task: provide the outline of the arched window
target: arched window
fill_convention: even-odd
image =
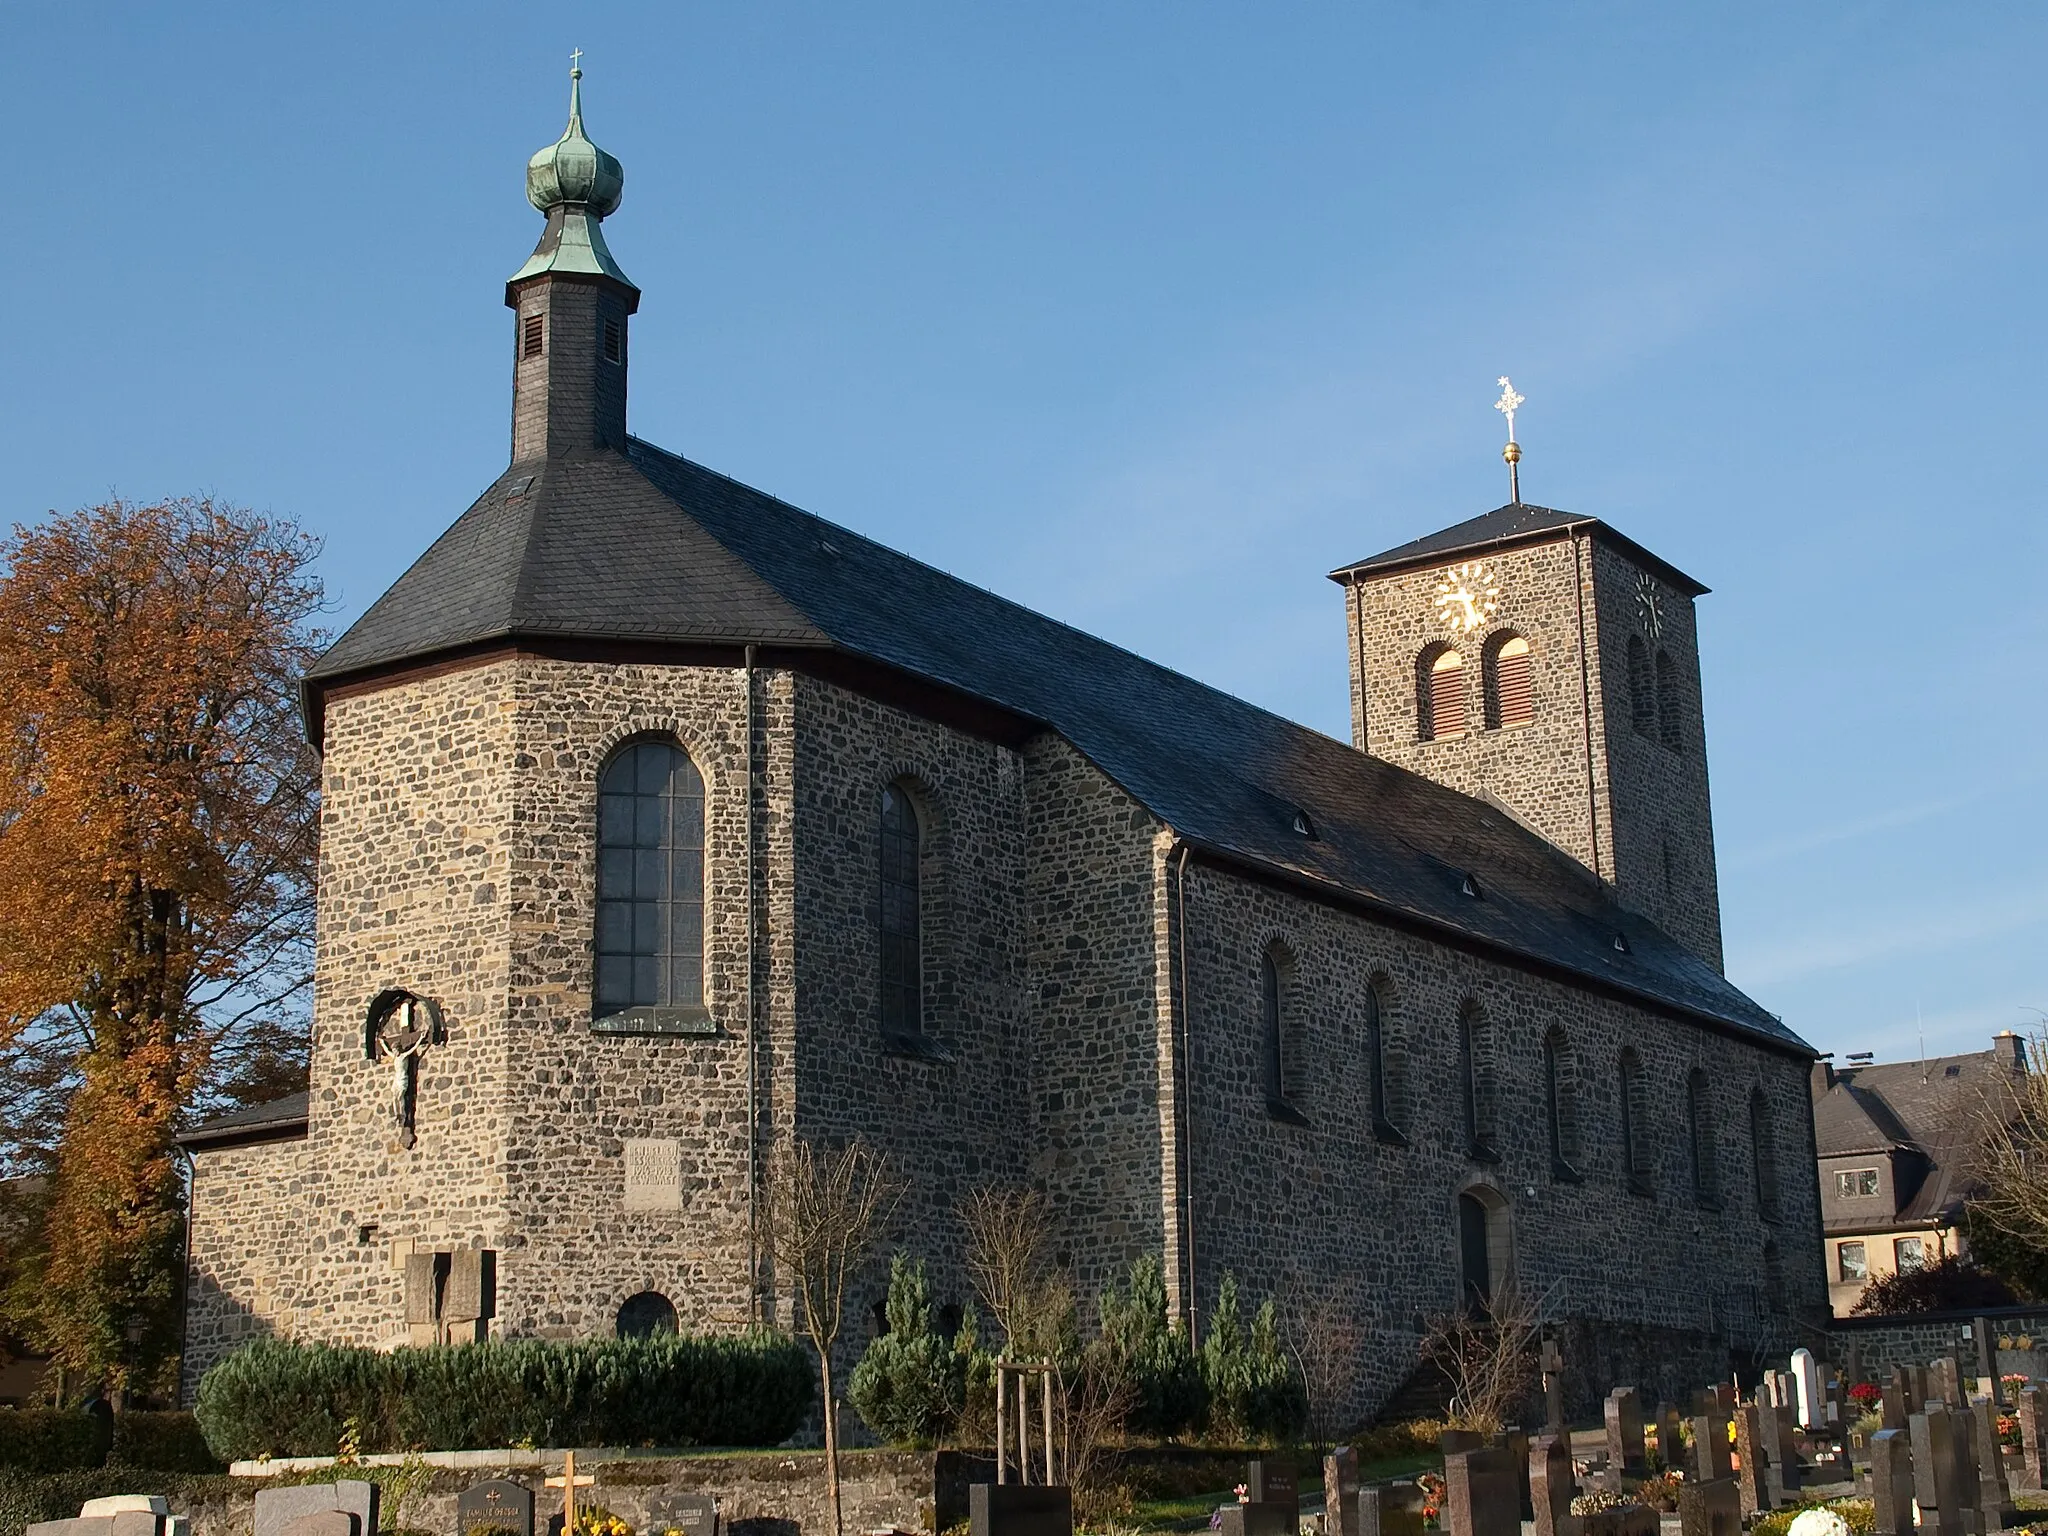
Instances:
[[[671,741],[648,739],[629,743],[613,756],[600,776],[594,1019],[637,1015],[655,1026],[704,1016],[704,786],[690,758]]]
[[[1476,1004],[1469,1003],[1461,1010],[1458,1029],[1462,1121],[1468,1155],[1482,1161],[1496,1161],[1493,1089],[1490,1068],[1488,1029],[1484,1014]]]
[[[1749,1098],[1749,1112],[1753,1193],[1759,1216],[1768,1221],[1774,1221],[1778,1214],[1778,1192],[1775,1159],[1775,1132],[1769,1104],[1761,1089],[1753,1089]]]
[[[624,1338],[648,1337],[660,1334],[675,1334],[678,1330],[678,1313],[670,1300],[659,1292],[643,1291],[628,1298],[620,1307],[616,1317],[615,1328],[617,1336]]]
[[[920,879],[921,839],[918,815],[908,795],[896,785],[882,791],[879,833],[880,863],[880,1023],[885,1034],[914,1037],[923,1034],[922,971],[920,935]]]
[[[1659,732],[1663,745],[1674,750],[1682,750],[1684,745],[1683,693],[1678,666],[1668,651],[1660,649],[1656,655],[1656,677]]]
[[[1263,1087],[1270,1105],[1277,1106],[1285,1103],[1284,996],[1280,958],[1270,948],[1261,959],[1261,1034]]]
[[[1627,646],[1627,661],[1631,726],[1635,733],[1646,738],[1654,737],[1658,713],[1655,685],[1648,651],[1639,635],[1630,635]]]
[[[1718,1209],[1720,1204],[1718,1171],[1711,1106],[1711,1091],[1706,1072],[1695,1066],[1687,1077],[1687,1103],[1689,1150],[1693,1192],[1697,1203],[1703,1208]]]
[[[1579,1155],[1574,1064],[1568,1040],[1560,1028],[1553,1026],[1544,1036],[1542,1047],[1547,1132],[1553,1177],[1569,1181],[1578,1180],[1576,1165]]]
[[[1397,1127],[1393,1109],[1394,1098],[1388,1054],[1387,1029],[1379,985],[1368,982],[1364,994],[1364,1024],[1368,1079],[1369,1103],[1373,1133],[1378,1140],[1398,1143],[1404,1140]]]
[[[1519,634],[1497,635],[1489,641],[1484,657],[1484,688],[1486,725],[1492,729],[1529,724],[1533,718],[1533,678],[1531,653],[1528,641]]]
[[[1423,653],[1418,666],[1418,705],[1419,737],[1424,740],[1439,740],[1463,736],[1467,727],[1466,702],[1462,654],[1452,648],[1434,648]]]
[[[1645,1075],[1640,1058],[1632,1047],[1624,1047],[1618,1060],[1617,1089],[1620,1123],[1620,1146],[1626,1185],[1633,1193],[1652,1194],[1651,1165],[1648,1143],[1648,1110]]]

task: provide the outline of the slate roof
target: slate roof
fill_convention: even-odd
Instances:
[[[302,1091],[262,1104],[246,1107],[220,1115],[182,1133],[176,1138],[179,1144],[195,1149],[286,1138],[305,1133],[309,1111],[309,1092]]]
[[[1355,576],[1380,574],[1464,556],[1481,556],[1499,549],[1561,537],[1575,530],[1587,531],[1624,549],[1635,563],[1657,570],[1689,596],[1700,596],[1711,590],[1598,519],[1532,504],[1510,503],[1474,518],[1331,571],[1332,580],[1342,581]]]
[[[1954,1220],[1970,1190],[1966,1159],[1985,1104],[2011,1093],[2015,1079],[2015,1054],[2008,1048],[1907,1062],[1865,1065],[1834,1071],[1832,1085],[1813,1098],[1816,1153],[1823,1162],[1847,1157],[1905,1154],[1893,1163],[1908,1196],[1894,1215],[1875,1226],[1947,1225]],[[1874,1225],[1867,1217],[1830,1218],[1829,1231]]]
[[[1321,890],[1456,942],[1494,951],[1810,1056],[1812,1048],[1683,946],[1613,902],[1596,878],[1494,806],[1443,787],[1000,597],[652,445],[632,439],[626,448],[511,468],[335,644],[308,676],[309,723],[316,729],[324,688],[490,640],[549,637],[765,644],[829,650],[954,690],[1055,730],[1168,826],[1210,854]],[[1315,838],[1294,831],[1298,811],[1309,816]],[[1482,896],[1462,893],[1469,872]]]

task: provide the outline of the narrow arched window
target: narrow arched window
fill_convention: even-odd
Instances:
[[[902,788],[892,785],[882,792],[879,834],[880,856],[880,1010],[883,1033],[900,1036],[918,1036],[923,1030],[920,924],[920,827],[916,809]]]
[[[1668,651],[1660,649],[1656,655],[1657,710],[1659,733],[1663,745],[1674,750],[1682,750],[1684,745],[1683,693],[1678,666]]]
[[[1561,1029],[1554,1027],[1545,1033],[1542,1045],[1542,1060],[1545,1096],[1546,1123],[1553,1177],[1569,1180],[1577,1180],[1578,1143],[1575,1084],[1570,1046]]]
[[[1275,954],[1269,950],[1261,959],[1261,1020],[1262,1072],[1266,1097],[1272,1106],[1285,1103],[1285,1085],[1283,988],[1280,964]]]
[[[1379,988],[1369,982],[1364,992],[1366,1062],[1368,1074],[1369,1105],[1373,1134],[1381,1141],[1398,1141],[1402,1139],[1394,1121],[1385,1021]]]
[[[1770,1107],[1761,1089],[1753,1089],[1749,1099],[1749,1110],[1753,1195],[1759,1215],[1766,1220],[1775,1220],[1778,1213],[1778,1190],[1775,1160],[1775,1133]]]
[[[1708,1078],[1703,1068],[1695,1067],[1689,1072],[1687,1082],[1687,1109],[1690,1164],[1695,1201],[1703,1208],[1717,1209],[1720,1204],[1718,1173]]]
[[[1630,635],[1627,646],[1627,662],[1631,726],[1635,733],[1646,738],[1652,738],[1655,732],[1658,714],[1655,684],[1648,651],[1639,635]]]
[[[1487,726],[1492,729],[1529,724],[1533,718],[1533,678],[1531,653],[1528,641],[1520,635],[1495,636],[1489,643],[1485,655],[1484,694]]]
[[[666,1009],[701,1017],[704,1003],[704,785],[698,770],[679,746],[665,740],[642,740],[627,744],[612,757],[600,776],[596,959],[594,1019],[616,1018],[645,1011],[644,1021],[658,1025],[682,1021]]]
[[[1455,649],[1437,648],[1423,653],[1418,665],[1418,703],[1419,734],[1422,740],[1441,740],[1465,735],[1467,723],[1463,656]]]
[[[1486,1020],[1477,1005],[1467,1005],[1460,1013],[1458,1028],[1459,1064],[1462,1117],[1468,1156],[1489,1162],[1495,1159],[1492,1090]]]
[[[1617,1091],[1620,1125],[1620,1143],[1625,1181],[1631,1191],[1644,1194],[1652,1193],[1650,1173],[1651,1163],[1647,1141],[1648,1128],[1645,1075],[1640,1058],[1632,1047],[1624,1047],[1618,1060]]]

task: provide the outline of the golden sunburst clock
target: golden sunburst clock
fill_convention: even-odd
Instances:
[[[1434,603],[1440,620],[1454,637],[1465,635],[1487,624],[1498,610],[1501,591],[1497,577],[1481,562],[1473,561],[1448,568],[1441,575],[1435,588]]]
[[[1652,640],[1660,639],[1663,620],[1661,594],[1654,580],[1646,574],[1639,574],[1636,581],[1635,600],[1642,628]]]

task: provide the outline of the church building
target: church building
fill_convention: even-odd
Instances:
[[[1339,569],[1354,740],[1336,741],[999,597],[627,433],[631,327],[642,296],[606,245],[623,171],[588,139],[574,85],[567,132],[527,166],[541,241],[505,285],[512,382],[510,464],[310,671],[304,713],[324,766],[310,1093],[195,1128],[185,1393],[221,1355],[259,1334],[373,1345],[736,1326],[788,1315],[788,1296],[750,1235],[776,1144],[866,1137],[910,1182],[891,1241],[929,1261],[939,1300],[967,1300],[957,1203],[977,1186],[1035,1185],[1049,1200],[1057,1258],[1085,1303],[1144,1255],[1161,1262],[1174,1315],[1199,1327],[1223,1280],[1348,1319],[1362,1350],[1349,1418],[1382,1408],[1414,1368],[1420,1319],[1516,1283],[1561,1327],[1578,1398],[1620,1379],[1673,1390],[1790,1343],[1827,1311],[1805,1042],[1723,977],[1694,603],[1707,589],[1601,520],[1515,502]]]

